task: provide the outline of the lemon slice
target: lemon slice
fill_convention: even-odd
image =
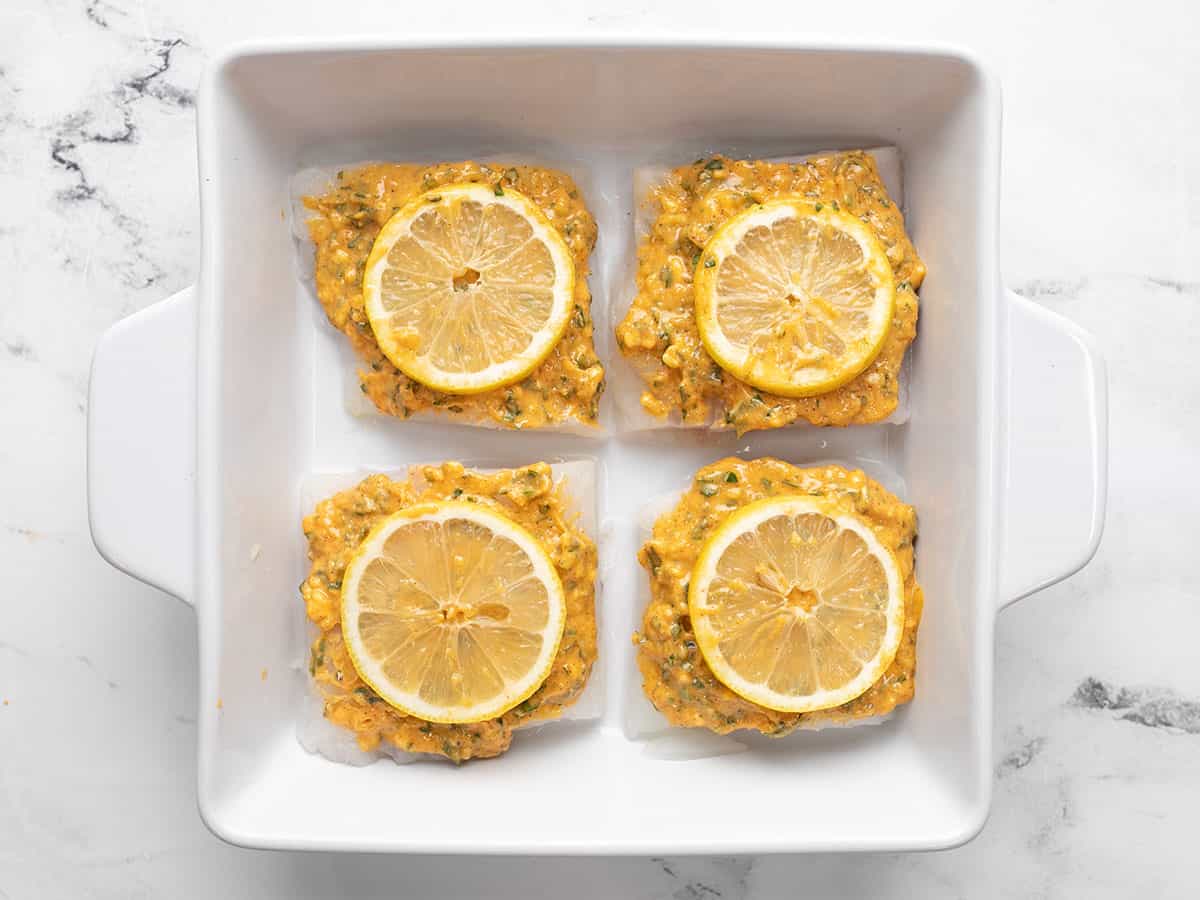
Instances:
[[[895,303],[895,280],[885,249],[864,222],[832,206],[800,199],[781,199],[754,207],[727,221],[711,238],[698,261],[695,279],[695,302],[698,327],[706,349],[722,368],[757,388],[790,398],[829,392],[858,376],[878,354],[890,327]]]
[[[762,499],[735,512],[707,541],[694,567],[689,590],[689,610],[698,646],[716,677],[739,696],[766,708],[786,712],[807,712],[839,706],[861,695],[882,676],[896,655],[904,625],[904,584],[895,556],[879,542],[869,526],[855,515],[839,512],[818,499],[792,496]]]
[[[542,362],[562,337],[573,309],[575,274],[571,253],[559,234],[533,202],[509,187],[464,183],[445,186],[419,196],[395,214],[377,236],[364,271],[363,290],[366,313],[381,351],[406,375],[436,390],[461,394],[479,393],[521,380]]]
[[[349,564],[343,580],[342,627],[349,654],[360,677],[389,704],[407,714],[433,722],[462,723],[494,718],[527,699],[548,676],[563,633],[566,609],[563,588],[552,561],[537,540],[523,528],[499,514],[475,503],[447,502],[413,507],[390,516],[372,531]]]

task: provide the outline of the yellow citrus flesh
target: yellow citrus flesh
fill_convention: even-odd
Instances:
[[[413,507],[390,516],[372,531],[346,569],[342,595],[342,628],[351,659],[361,678],[390,705],[410,715],[433,722],[463,723],[495,718],[528,698],[548,676],[562,636],[566,612],[563,588],[548,552],[523,527],[477,503],[447,502]]]
[[[879,542],[867,523],[855,515],[834,510],[825,501],[810,497],[782,496],[756,501],[733,514],[708,540],[695,565],[689,586],[689,610],[698,646],[715,676],[738,695],[768,709],[789,712],[808,712],[842,705],[861,695],[882,676],[896,655],[904,626],[904,583],[895,556]]]
[[[521,380],[540,364],[564,335],[572,309],[575,277],[573,260],[565,242],[538,207],[515,190],[472,182],[444,186],[419,196],[395,214],[378,234],[364,271],[363,287],[365,311],[382,352],[406,375],[438,391],[462,394],[478,393]]]
[[[789,397],[811,396],[831,391],[855,378],[876,358],[891,325],[895,304],[895,280],[885,249],[864,222],[830,205],[794,198],[773,201],[751,208],[723,224],[706,245],[695,273],[696,319],[704,346],[722,368],[756,388]]]

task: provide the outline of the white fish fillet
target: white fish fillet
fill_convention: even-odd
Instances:
[[[634,238],[618,268],[615,288],[611,293],[608,319],[615,325],[623,319],[636,294],[637,246],[650,231],[657,214],[647,200],[652,190],[667,180],[674,166],[641,166],[634,171]],[[608,365],[608,380],[617,414],[617,429],[623,431],[638,431],[683,428],[723,427],[714,423],[683,425],[677,411],[662,419],[650,414],[639,403],[645,384],[630,359],[617,354]],[[898,148],[889,146],[868,149],[875,159],[882,180],[892,200],[904,210],[904,196],[901,157]],[[897,424],[907,421],[909,413],[908,362],[906,358],[899,374],[899,395],[897,409],[884,421]],[[769,162],[793,163],[839,151],[822,151],[817,153],[769,158]],[[799,420],[795,427],[812,427]],[[718,411],[714,411],[714,419],[719,419]]]
[[[379,161],[361,160],[356,162],[305,167],[295,172],[289,180],[288,220],[295,250],[295,264],[297,275],[310,297],[324,328],[332,332],[316,294],[314,248],[308,230],[308,222],[315,217],[313,211],[304,206],[303,197],[324,194],[336,184],[338,171],[356,169]],[[365,365],[351,349],[343,334],[329,334],[329,338],[339,342],[340,377],[345,385],[343,394],[346,411],[356,418],[393,418],[381,412],[361,390],[358,372]],[[408,421],[463,425],[505,431],[510,431],[488,417],[473,418],[451,415],[432,408],[415,411]],[[539,432],[573,434],[596,438],[605,437],[603,425],[592,426],[577,420],[570,420],[540,428]],[[553,167],[566,172],[584,189],[587,197],[585,173],[559,164],[552,164],[522,157],[520,164]],[[605,353],[606,345],[598,332],[604,325],[597,321],[594,333],[595,350],[607,368]],[[514,162],[514,157],[506,156],[502,159],[476,158],[481,163]],[[600,304],[599,298],[593,298],[593,308]]]
[[[674,727],[651,703],[643,691],[640,670],[628,678],[624,701],[623,731],[629,739],[645,743],[645,753],[656,758],[679,760],[704,758],[741,752],[750,748],[745,741],[757,741],[758,734],[743,732],[720,735],[698,728]],[[654,523],[678,504],[684,492],[679,490],[653,497],[639,511],[637,521],[639,549],[652,535]],[[889,491],[899,496],[905,496],[905,482],[895,470],[874,461],[852,460],[850,464],[856,465]],[[833,728],[847,728],[878,724],[890,718],[894,712],[885,715],[844,722],[819,721],[801,725],[798,731],[816,731]],[[643,613],[651,599],[649,579],[643,575],[638,580],[638,591],[630,600],[636,606],[633,620],[640,631]],[[795,463],[806,468],[834,464],[846,466],[848,461],[822,459]],[[627,663],[636,669],[636,648],[632,648]],[[773,743],[790,741],[792,736],[770,739]]]
[[[305,626],[298,629],[296,667],[302,674],[302,685],[296,700],[296,737],[305,750],[335,762],[357,766],[369,765],[380,759],[389,758],[401,764],[422,760],[445,761],[436,754],[412,753],[382,743],[378,751],[362,752],[351,732],[325,719],[323,702],[307,671],[309,650],[316,635],[316,627],[305,618],[302,604],[297,602],[297,614]],[[550,464],[556,483],[563,486],[569,513],[578,515],[580,528],[594,540],[598,540],[597,519],[597,468],[594,460],[577,459]],[[304,479],[300,487],[300,501],[303,514],[311,512],[319,501],[356,485],[370,474],[382,473],[395,480],[406,480],[410,469],[420,469],[421,463],[407,468],[379,467],[337,472],[314,473]],[[604,669],[599,663],[594,666],[582,696],[557,719],[536,722],[525,728],[534,729],[550,726],[557,722],[584,722],[597,720],[603,715],[605,700]],[[601,585],[597,582],[596,607],[599,615]],[[496,468],[467,465],[471,469],[487,472]]]

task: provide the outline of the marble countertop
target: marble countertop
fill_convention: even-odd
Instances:
[[[839,4],[665,3],[615,1],[549,12],[532,3],[483,4],[423,5],[409,14],[388,0],[314,6],[289,0],[193,3],[176,0],[6,0],[0,8],[0,217],[0,551],[9,582],[0,620],[0,900],[21,898],[458,896],[607,898],[956,897],[1191,897],[1200,874],[1193,836],[1200,806],[1200,575],[1184,562],[1195,558],[1197,488],[1188,475],[1200,440],[1200,382],[1194,360],[1200,340],[1200,81],[1200,18],[1185,0],[1114,4],[1012,0],[972,12],[955,0],[917,0]],[[918,855],[552,861],[396,858],[252,852],[228,847],[206,832],[195,811],[196,624],[191,610],[107,567],[91,546],[85,501],[85,432],[89,356],[108,325],[192,282],[199,262],[193,93],[205,58],[236,37],[341,31],[448,33],[473,17],[489,35],[583,27],[596,36],[631,28],[646,34],[732,29],[956,42],[974,48],[999,74],[1006,94],[1001,229],[1003,270],[1011,287],[1092,330],[1107,357],[1111,382],[1111,478],[1107,530],[1096,560],[1080,574],[1003,612],[997,626],[996,791],[991,819],[979,839],[955,851]]]

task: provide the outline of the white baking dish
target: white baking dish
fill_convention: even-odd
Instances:
[[[1098,546],[1105,500],[1106,392],[1103,365],[1089,338],[1073,325],[1002,289],[996,256],[1000,105],[998,87],[977,62],[960,51],[730,40],[720,45],[622,43],[503,46],[468,40],[440,47],[368,40],[244,45],[221,56],[207,70],[198,107],[204,255],[199,284],[114,326],[96,350],[89,417],[89,498],[94,542],[112,564],[196,606],[200,640],[199,803],[203,819],[219,836],[247,846],[421,852],[662,854],[939,848],[968,840],[984,822],[990,799],[994,616],[1002,606],[1080,568]],[[297,284],[284,212],[289,174],[305,164],[351,158],[453,158],[491,154],[558,159],[591,172],[587,198],[602,227],[592,287],[599,302],[612,290],[613,249],[629,239],[631,172],[636,165],[686,160],[708,149],[770,157],[823,147],[884,145],[901,149],[910,229],[931,273],[921,291],[920,333],[913,352],[909,423],[836,430],[797,428],[743,437],[675,432],[588,440],[564,435],[511,434],[349,417],[337,386],[313,376],[336,336]],[[294,737],[294,701],[302,676],[290,669],[304,560],[297,489],[310,471],[457,457],[510,464],[583,453],[601,460],[602,557],[609,570],[600,617],[607,709],[600,723],[548,729],[499,759],[462,766],[339,766],[303,752]],[[916,701],[884,726],[815,733],[748,753],[678,762],[654,758],[621,730],[628,623],[605,610],[636,589],[636,512],[646,497],[681,486],[700,465],[731,452],[804,460],[869,458],[895,468],[920,514],[917,573],[926,591]]]

